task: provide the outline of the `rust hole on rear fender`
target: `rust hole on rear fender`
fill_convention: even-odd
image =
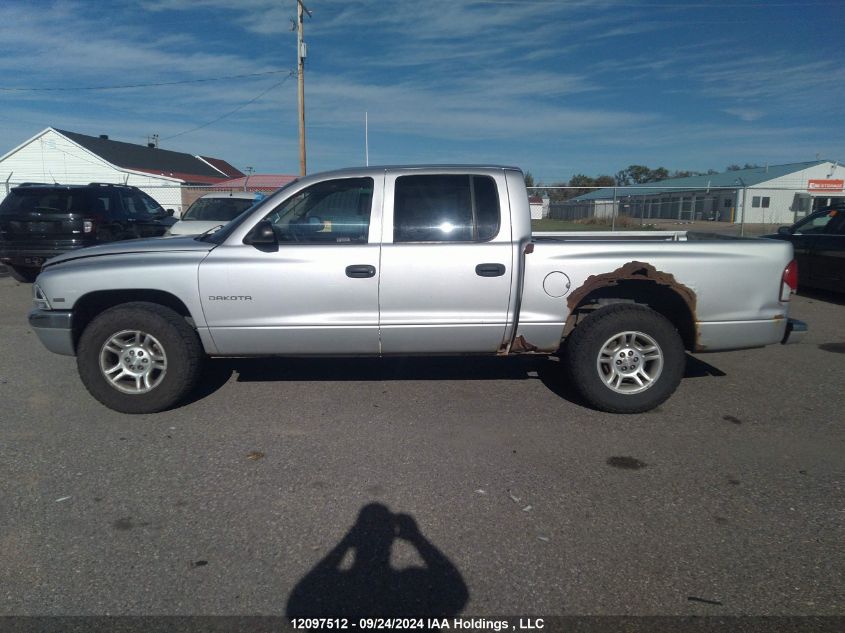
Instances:
[[[665,286],[676,291],[687,306],[694,320],[696,312],[696,296],[693,290],[677,281],[672,274],[660,271],[650,264],[637,261],[630,261],[612,272],[589,276],[581,286],[571,293],[567,301],[570,311],[574,310],[585,297],[599,288],[616,286],[623,281],[648,281],[660,286]]]

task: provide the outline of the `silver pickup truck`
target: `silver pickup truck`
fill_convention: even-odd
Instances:
[[[684,372],[687,350],[694,352],[749,348],[797,340],[807,326],[788,318],[789,297],[797,286],[797,273],[789,243],[755,239],[727,239],[686,232],[532,233],[528,198],[521,170],[499,166],[414,166],[342,170],[300,178],[243,213],[217,232],[196,236],[123,241],[67,253],[48,261],[33,287],[35,308],[28,317],[32,328],[51,352],[76,356],[81,380],[92,395],[109,408],[126,413],[152,413],[175,405],[196,385],[205,356],[346,356],[487,354],[491,355],[538,354],[559,356],[573,385],[590,405],[609,412],[633,413],[651,409],[673,394]]]

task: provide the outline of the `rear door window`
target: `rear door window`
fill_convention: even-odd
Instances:
[[[500,224],[500,208],[495,182],[490,176],[458,175],[421,175],[417,176],[401,176],[396,179],[394,202],[394,242],[481,242],[488,241],[497,235]]]

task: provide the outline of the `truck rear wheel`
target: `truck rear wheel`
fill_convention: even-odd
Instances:
[[[97,316],[85,329],[80,339],[77,352],[77,367],[83,383],[92,396],[109,408],[120,412],[134,414],[158,412],[173,406],[186,396],[194,387],[199,375],[203,351],[196,333],[181,316],[169,308],[149,302],[131,302],[114,307]]]
[[[563,359],[570,377],[581,396],[592,406],[600,410],[617,413],[638,413],[650,410],[662,403],[676,390],[684,371],[685,359],[683,343],[676,329],[664,316],[644,306],[635,304],[616,304],[599,310],[588,317],[574,329],[567,339]]]

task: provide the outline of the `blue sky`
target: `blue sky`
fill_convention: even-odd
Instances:
[[[633,163],[701,171],[744,162],[776,164],[826,158],[845,161],[845,70],[841,55],[845,0],[766,1],[752,0],[360,0],[306,0],[314,16],[307,20],[306,110],[309,172],[364,163],[364,111],[369,113],[370,164],[483,162],[518,165],[548,185],[576,174],[612,174]],[[296,0],[116,0],[112,2],[4,0],[0,14],[0,155],[47,126],[143,144],[156,132],[164,148],[225,158],[240,169],[250,166],[263,173],[298,173],[298,140],[295,78],[286,76],[296,65],[295,34],[289,30]],[[75,90],[84,87],[188,81],[271,72],[253,77],[114,90]],[[237,112],[199,130],[189,131],[239,108]],[[11,90],[7,88],[63,88],[51,91]]]

